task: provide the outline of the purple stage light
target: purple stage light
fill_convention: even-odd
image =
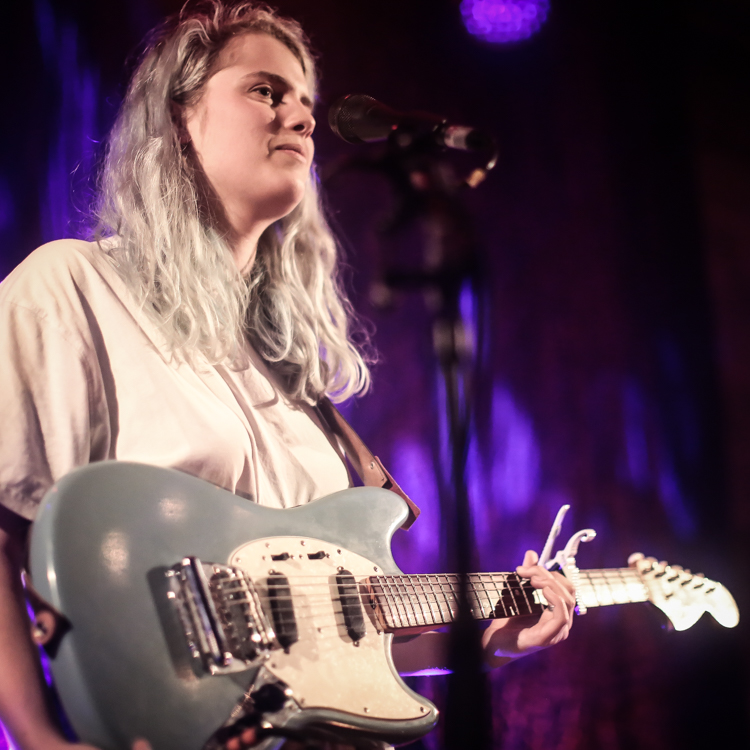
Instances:
[[[484,41],[496,44],[510,43],[526,39],[538,31],[547,18],[549,7],[549,0],[462,0],[461,11],[466,29],[473,35]]]

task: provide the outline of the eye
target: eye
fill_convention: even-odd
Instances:
[[[266,101],[274,104],[281,99],[281,94],[275,91],[271,85],[267,84],[261,84],[252,88],[251,93],[256,94],[262,101]]]

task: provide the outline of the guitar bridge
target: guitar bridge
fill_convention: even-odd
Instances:
[[[266,659],[277,643],[275,632],[263,609],[261,600],[252,582],[241,569],[213,563],[205,563],[194,557],[186,557],[166,573],[169,580],[168,597],[176,603],[187,642],[193,657],[200,660],[207,671],[213,675],[247,670]]]

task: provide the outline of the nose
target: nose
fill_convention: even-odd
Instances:
[[[284,111],[283,116],[283,126],[295,132],[304,136],[311,135],[315,127],[316,122],[313,116],[310,108],[297,99],[289,102]]]

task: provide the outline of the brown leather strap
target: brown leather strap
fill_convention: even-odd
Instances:
[[[406,494],[383,465],[379,458],[374,456],[348,422],[328,398],[323,398],[318,405],[318,411],[331,432],[339,440],[348,459],[365,486],[378,487],[392,491],[399,495],[408,504],[409,514],[401,528],[409,529],[420,514],[420,509]]]

